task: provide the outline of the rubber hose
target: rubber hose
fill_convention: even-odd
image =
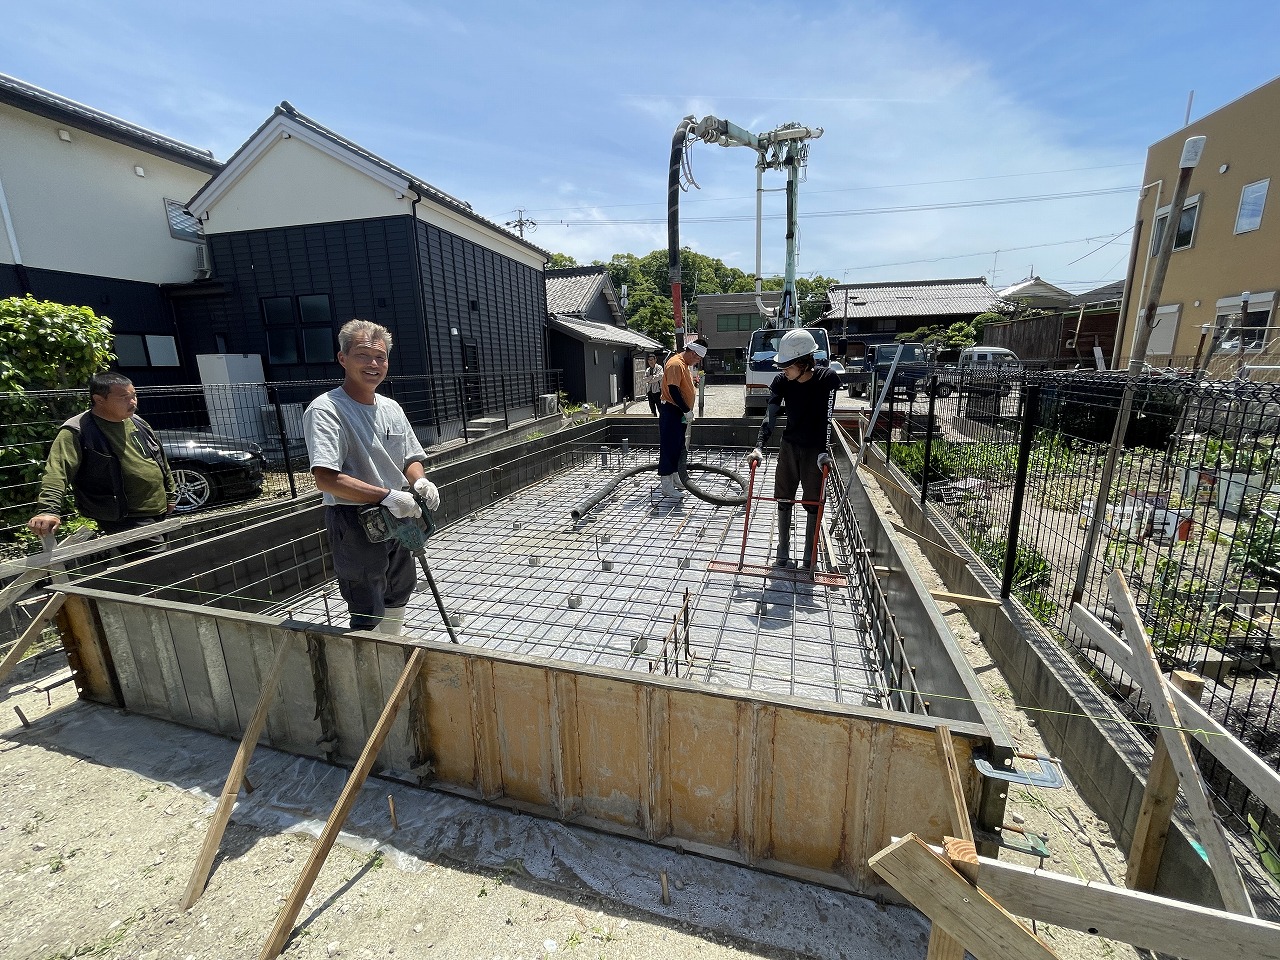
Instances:
[[[721,506],[735,506],[745,504],[747,499],[745,493],[747,485],[745,480],[737,473],[729,469],[702,464],[687,464],[682,462],[678,469],[678,473],[689,492],[700,499]],[[659,469],[655,462],[623,470],[602,488],[571,509],[570,514],[573,520],[580,520],[592,509],[613,492],[622,482],[630,477],[646,471]],[[689,479],[688,472],[691,470],[718,474],[736,482],[744,492],[740,497],[719,497],[705,492]]]

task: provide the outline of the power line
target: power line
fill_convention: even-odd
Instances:
[[[1131,227],[1119,233],[1014,247],[1007,247],[996,250],[977,251],[970,253],[874,264],[845,268],[843,274],[855,270],[878,269],[888,267],[938,262],[946,260],[965,259],[982,256],[991,256],[995,254],[1089,242],[1106,239],[1108,243],[1131,231]]]

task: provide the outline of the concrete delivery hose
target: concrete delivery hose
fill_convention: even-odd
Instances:
[[[747,482],[735,471],[706,464],[688,463],[682,458],[678,473],[688,492],[702,500],[720,506],[738,506],[746,503]],[[646,471],[657,470],[658,464],[655,462],[623,470],[602,488],[571,509],[570,514],[575,521],[583,518],[587,513],[608,496],[626,479]],[[743,492],[740,496],[726,497],[708,493],[688,477],[690,470],[722,476],[736,483]]]

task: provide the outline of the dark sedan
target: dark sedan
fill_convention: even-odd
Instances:
[[[158,435],[174,475],[177,494],[177,512],[190,512],[218,503],[251,498],[260,495],[263,482],[265,459],[258,444],[229,437],[192,431],[158,430]]]

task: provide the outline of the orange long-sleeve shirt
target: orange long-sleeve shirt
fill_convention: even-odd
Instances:
[[[662,400],[672,404],[685,413],[692,409],[696,394],[690,368],[682,359],[682,355],[678,353],[667,360],[664,366],[662,393]]]

